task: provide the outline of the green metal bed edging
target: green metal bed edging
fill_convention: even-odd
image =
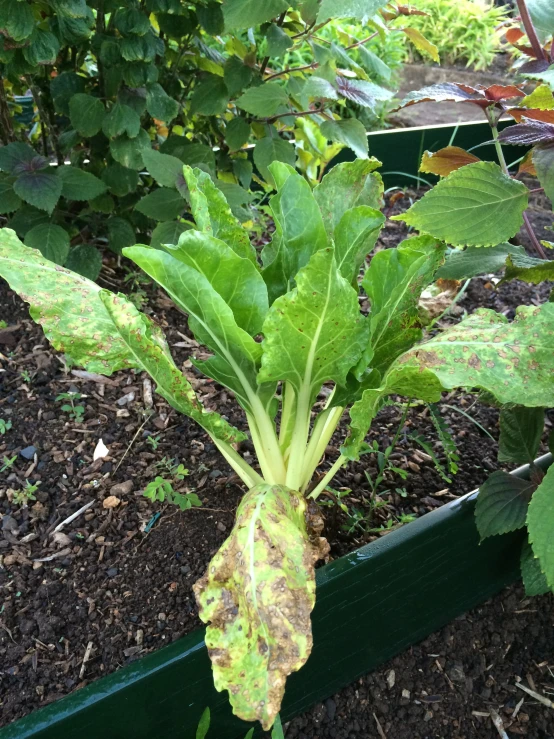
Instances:
[[[519,551],[524,532],[489,538],[480,545],[474,519],[475,491],[436,510],[362,548],[321,568],[317,573],[317,601],[313,616],[314,648],[306,666],[289,678],[282,714],[283,721],[293,717],[379,665],[493,595],[519,577]],[[207,705],[212,719],[209,739],[242,739],[249,727],[231,714],[226,693],[215,692],[209,659],[203,641],[203,630],[198,631],[0,730],[1,739],[194,739],[199,718]],[[536,462],[544,470],[552,463],[552,455],[545,455]],[[526,465],[513,473],[526,478],[530,469]]]

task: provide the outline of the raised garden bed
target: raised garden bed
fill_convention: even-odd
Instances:
[[[285,719],[301,711],[472,606],[487,598],[517,576],[517,551],[513,546],[517,537],[493,540],[478,548],[470,498],[461,504],[457,501],[319,570],[319,602],[314,617],[315,650],[306,667],[291,679],[283,712]],[[109,736],[193,736],[198,719],[206,704],[212,709],[212,736],[242,737],[246,731],[230,714],[226,696],[214,692],[207,656],[198,633],[193,633],[165,649],[138,660],[126,668],[5,729],[1,736],[78,736],[94,724]],[[150,549],[148,540],[141,558],[126,557],[127,583],[133,568],[132,588],[135,592],[133,613],[125,612],[125,592],[109,612],[90,618],[99,636],[107,624],[112,632],[120,607],[124,614],[118,631],[134,632],[137,612],[142,618],[141,601],[146,612],[165,613],[168,598],[163,593],[190,577],[179,561],[194,561],[193,575],[200,574],[209,556],[223,538],[239,494],[227,473],[208,467],[209,474],[194,474],[192,485],[206,477],[216,489],[204,502],[219,514],[211,524],[191,522],[191,518],[206,515],[201,511],[178,515],[175,527],[166,519],[161,549]],[[378,134],[370,138],[370,151],[385,162],[384,172],[402,171],[415,177],[418,155],[400,158],[402,163],[390,162],[387,152],[398,155],[405,146],[410,153],[447,144],[454,132],[453,126],[433,130]],[[117,549],[111,549],[116,530],[124,529],[117,546],[126,547],[138,529],[143,500],[139,498],[138,516],[126,520],[108,517],[92,526],[98,538],[107,530],[106,545],[85,560],[86,566],[102,590],[125,590],[114,582],[119,577]],[[180,440],[186,439],[188,453],[210,463],[199,432],[191,434],[191,425],[185,422],[173,434],[173,447],[161,447],[154,459],[177,448]],[[195,622],[190,596],[170,604],[179,615],[186,611],[187,626],[164,627],[165,618],[159,618],[157,631],[148,642],[149,650],[163,642],[165,627],[170,638],[180,630],[189,630]],[[55,526],[56,498],[75,511],[81,499],[71,500],[71,482],[60,480],[64,493],[53,492],[43,502],[54,504],[50,521]],[[467,146],[466,137],[474,144],[488,136],[487,126],[458,127],[456,143]],[[108,421],[92,438],[112,432],[127,442],[140,424],[127,429],[127,436],[121,433],[121,425],[127,421]],[[194,546],[197,538],[201,541],[202,556],[183,560],[174,549]],[[64,640],[50,658],[51,682],[56,680],[56,661],[64,663]],[[356,536],[345,542],[344,537],[335,543],[334,554],[356,547]],[[49,593],[47,584],[43,594],[56,612],[56,601],[63,601],[63,590]],[[41,589],[44,570],[25,583],[26,591]],[[356,488],[358,471],[338,477],[341,483]],[[69,674],[81,674],[74,664],[82,662],[86,643],[80,645]],[[126,388],[106,388],[108,407]],[[90,479],[79,481],[80,494],[94,495]],[[99,639],[103,663],[116,650]],[[80,477],[70,453],[65,477]],[[83,608],[88,601],[89,615],[96,613],[87,597],[80,603],[75,599],[66,606]],[[419,487],[419,495],[432,494],[445,486],[436,480],[433,488]],[[24,603],[15,615],[20,620],[33,614]],[[137,476],[134,489],[141,489],[141,477],[124,464],[121,470]],[[432,600],[445,580],[444,601]],[[393,174],[386,175],[387,185],[398,184],[400,177]],[[20,662],[36,672],[31,654]],[[146,537],[138,536],[132,544],[135,554]],[[366,616],[358,585],[364,595],[369,594]],[[38,669],[50,656],[39,651]],[[11,684],[17,683],[17,671],[7,673]],[[52,582],[56,561],[46,569]],[[456,485],[458,495],[463,489],[463,475]],[[60,568],[70,568],[71,561],[60,560]],[[61,574],[59,582],[67,582],[67,575]],[[487,425],[495,425],[494,413]],[[59,610],[66,616],[65,602]],[[149,448],[142,440],[142,453]],[[111,468],[96,472],[110,474]],[[466,482],[465,491],[475,486]],[[155,559],[151,576],[150,560]],[[520,295],[519,302],[530,302]],[[405,138],[408,133],[419,140]],[[117,453],[118,462],[125,449]],[[110,671],[116,666],[112,657]],[[26,433],[33,433],[29,423]],[[335,664],[337,653],[342,659]]]

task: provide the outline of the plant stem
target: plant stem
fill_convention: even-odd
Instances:
[[[229,464],[237,474],[249,488],[253,487],[257,484],[262,483],[263,479],[230,445],[213,437],[212,438],[216,446]]]
[[[498,129],[496,124],[489,115],[488,117],[499,162],[504,173],[508,176],[510,175],[498,135]],[[523,219],[525,227],[535,250],[543,260],[548,258],[534,231],[526,212],[523,212]]]
[[[327,410],[322,413],[316,422],[306,452],[304,463],[304,478],[301,490],[303,493],[308,486],[323,454],[341,419],[344,409],[338,406]]]
[[[308,497],[315,500],[325,489],[330,482],[341,468],[343,466],[348,462],[348,459],[342,455],[340,455],[333,465],[323,478],[309,495]]]
[[[537,60],[543,59],[548,60],[547,55],[542,46],[539,40],[533,23],[527,7],[526,0],[517,0],[517,5],[525,31]]]

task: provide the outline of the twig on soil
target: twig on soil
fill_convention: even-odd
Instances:
[[[531,696],[544,705],[554,710],[554,702],[545,697],[533,690],[520,683],[516,683],[516,687],[522,690]]]
[[[143,422],[136,432],[124,453],[122,457],[118,463],[113,473],[115,475],[124,460],[128,454],[131,448],[139,434],[142,430],[150,418],[152,414],[148,414]]]
[[[89,641],[86,648],[84,656],[79,675],[79,679],[83,679],[85,671],[85,667],[86,663],[89,659],[92,651],[93,646],[93,642]]]
[[[49,556],[43,558],[33,559],[33,562],[47,562],[67,555],[71,553],[71,548],[67,547]]]
[[[373,713],[373,716],[375,720],[376,724],[377,730],[381,739],[387,739],[386,735],[375,713]]]
[[[525,699],[521,697],[521,699],[517,704],[512,714],[511,719],[514,720],[517,716],[520,710],[523,705]]]
[[[501,739],[510,739],[504,728],[502,720],[500,716],[494,709],[490,709],[490,715],[494,725],[497,730],[499,735],[500,735]]]
[[[66,524],[70,523],[74,520],[80,515],[90,508],[96,501],[92,500],[87,503],[75,512],[58,524],[51,533],[54,534],[61,530]]]

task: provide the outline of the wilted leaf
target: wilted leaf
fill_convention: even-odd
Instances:
[[[455,146],[448,146],[435,152],[425,151],[422,157],[421,163],[419,171],[444,177],[456,170],[468,164],[479,162],[479,158],[459,147]]]
[[[207,624],[206,643],[213,665],[215,688],[220,691],[227,689],[234,712],[245,721],[260,721],[264,729],[269,729],[279,711],[285,688],[286,677],[304,665],[312,648],[310,614],[315,602],[315,581],[313,565],[321,552],[310,544],[304,518],[306,503],[301,495],[284,487],[261,484],[251,489],[244,497],[237,511],[237,519],[231,534],[209,564],[206,574],[194,586],[200,617]]]
[[[504,174],[498,165],[490,162],[478,162],[459,168],[441,181],[403,214],[392,216],[391,220],[401,220],[422,232],[456,246],[492,246],[508,240],[518,232],[523,222],[523,212],[527,206],[528,192],[526,186]]]
[[[480,487],[475,510],[475,518],[478,531],[482,540],[491,536],[503,534],[523,528],[525,524],[529,503],[536,487],[534,483],[520,478],[503,471],[499,470],[492,473]]]

